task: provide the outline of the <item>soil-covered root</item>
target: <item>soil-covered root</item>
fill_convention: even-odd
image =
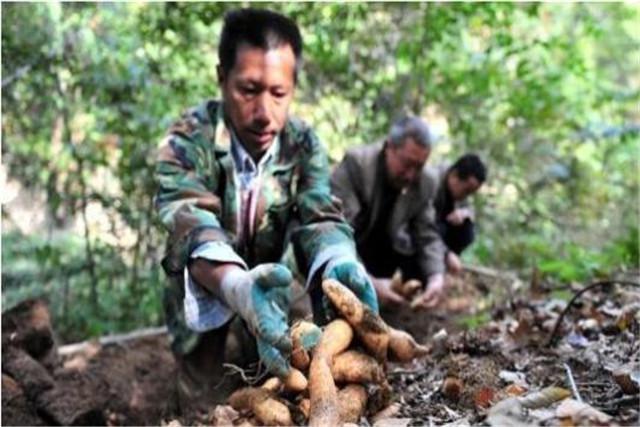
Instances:
[[[333,357],[347,349],[351,343],[353,338],[353,329],[344,319],[336,319],[329,323],[325,328],[318,344],[313,351],[314,358],[323,357],[328,357],[330,362]]]
[[[334,426],[340,423],[339,403],[337,389],[331,371],[331,364],[334,357],[348,348],[353,338],[353,330],[347,322],[341,319],[337,319],[326,325],[319,342],[314,349],[309,371],[309,393],[310,399],[309,426],[313,427],[322,426]]]
[[[275,394],[279,393],[283,388],[283,384],[281,379],[277,377],[270,377],[260,386],[261,388],[269,391]]]
[[[337,281],[332,279],[327,279],[323,281],[322,286],[324,293],[329,299],[339,312],[353,328],[356,334],[370,353],[379,361],[383,361],[386,359],[389,342],[389,337],[388,328],[386,324],[378,314],[374,312],[360,301],[352,291]]]
[[[333,362],[331,366],[331,370],[334,380],[339,383],[378,383],[384,380],[385,376],[382,366],[372,357],[354,350],[348,350],[334,357]]]
[[[391,290],[408,300],[411,300],[414,295],[422,288],[422,284],[419,280],[413,279],[403,282],[400,275],[394,275],[391,281]]]
[[[292,367],[289,372],[288,376],[284,380],[284,390],[292,392],[301,392],[307,389],[308,385],[307,379],[303,373],[297,369]]]
[[[412,279],[404,283],[403,290],[404,295],[406,299],[411,301],[419,294],[422,287],[422,282],[416,279]]]
[[[283,390],[289,392],[299,393],[307,389],[308,385],[307,379],[303,373],[297,369],[292,367],[286,377],[282,379],[276,377],[272,377],[266,380],[261,386],[261,388],[272,392],[276,394]]]
[[[309,423],[309,427],[329,427],[338,425],[340,421],[339,404],[337,390],[330,370],[328,357],[324,353],[320,353],[320,355],[316,355],[311,362],[309,373],[309,390],[310,400]]]
[[[342,423],[357,423],[365,411],[367,403],[367,392],[364,386],[357,384],[349,384],[338,392],[340,418]]]
[[[408,362],[416,358],[424,356],[428,354],[429,350],[426,346],[418,344],[412,336],[407,332],[389,327],[389,359],[393,361],[402,362]]]
[[[263,425],[272,426],[289,426],[293,424],[292,418],[289,409],[286,405],[275,398],[272,392],[263,388],[247,387],[238,390],[231,395],[228,400],[229,404],[236,410],[250,410]]]
[[[367,391],[368,397],[367,406],[367,413],[375,414],[387,407],[391,403],[392,393],[392,388],[386,379],[380,384],[367,384]]]
[[[299,321],[292,326],[291,333],[293,347],[291,355],[291,365],[301,371],[305,371],[308,369],[310,362],[310,356],[309,352],[318,342],[322,332],[319,327],[312,323],[307,321]]]

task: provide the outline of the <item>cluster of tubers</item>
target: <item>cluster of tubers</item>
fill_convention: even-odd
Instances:
[[[262,425],[287,425],[334,426],[346,423],[357,423],[363,415],[376,413],[390,402],[391,390],[385,375],[386,360],[406,362],[426,354],[427,348],[418,344],[408,333],[389,327],[379,315],[369,309],[346,287],[334,280],[329,279],[322,283],[323,291],[335,308],[339,317],[325,326],[324,331],[308,321],[300,321],[291,328],[293,347],[290,374],[284,379],[272,377],[259,387],[247,387],[234,392],[229,399],[229,404],[238,411],[250,411]]]
[[[414,309],[419,305],[419,301],[420,299],[418,295],[420,290],[422,289],[422,284],[419,280],[413,279],[408,280],[403,283],[401,276],[398,271],[398,273],[394,275],[391,281],[391,290],[403,297],[406,300],[411,302],[410,307]]]

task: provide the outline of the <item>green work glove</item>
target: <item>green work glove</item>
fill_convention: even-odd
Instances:
[[[287,360],[292,348],[291,339],[289,335],[288,316],[290,301],[290,285],[292,281],[292,274],[287,268],[279,264],[261,264],[249,271],[239,269],[233,269],[224,276],[220,284],[225,303],[243,318],[247,324],[252,334],[256,337],[258,352],[261,360],[270,372],[281,377],[286,376],[290,369]]]
[[[361,263],[349,257],[341,257],[330,260],[324,270],[323,279],[334,279],[346,286],[365,304],[369,306],[376,314],[379,311],[376,293],[367,273]]]

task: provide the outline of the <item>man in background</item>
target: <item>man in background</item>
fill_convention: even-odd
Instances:
[[[430,154],[433,142],[429,128],[425,122],[417,117],[406,117],[394,122],[385,141],[349,149],[343,159],[333,172],[331,180],[332,192],[342,200],[345,215],[354,229],[357,251],[372,280],[381,304],[393,303],[406,304],[406,300],[391,289],[391,278],[397,268],[401,270],[403,280],[418,279],[423,283],[424,289],[417,301],[416,307],[428,308],[436,305],[443,291],[445,264],[445,248],[438,231],[433,203],[437,188],[437,176],[423,168]]]
[[[469,153],[462,156],[452,165],[439,165],[430,168],[430,174],[438,176],[438,185],[434,204],[436,215],[438,230],[447,249],[446,256],[447,269],[452,273],[459,273],[462,269],[462,264],[460,258],[461,253],[473,242],[475,233],[474,226],[475,216],[468,197],[477,192],[485,181],[487,174],[487,168],[477,154]]]

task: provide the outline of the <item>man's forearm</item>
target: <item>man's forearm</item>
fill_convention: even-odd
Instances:
[[[221,287],[222,278],[230,271],[234,269],[241,269],[239,266],[233,263],[223,263],[215,262],[202,258],[193,259],[189,266],[189,272],[197,283],[207,289],[216,297],[224,301],[225,299]]]

